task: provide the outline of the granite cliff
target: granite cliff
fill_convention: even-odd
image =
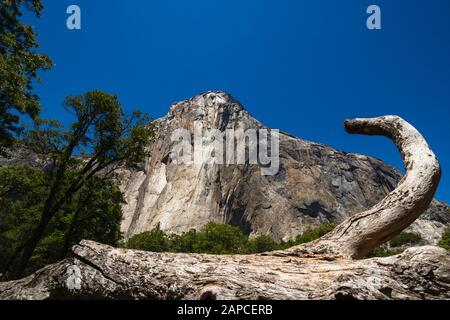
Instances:
[[[197,165],[178,165],[171,160],[170,154],[174,144],[171,140],[172,131],[182,128],[194,135],[194,122],[200,122],[204,129],[217,129],[221,131],[228,129],[242,130],[267,128],[248,113],[241,104],[228,94],[221,92],[209,92],[187,100],[173,104],[165,117],[157,120],[158,136],[149,146],[150,156],[140,170],[122,169],[118,177],[127,202],[121,227],[126,238],[158,227],[169,233],[180,233],[193,228],[198,229],[211,220],[239,226],[244,232],[253,236],[268,235],[277,240],[289,240],[309,229],[331,219],[340,222],[349,216],[372,206],[381,200],[396,187],[403,176],[398,170],[378,159],[357,154],[338,151],[328,146],[304,140],[280,131],[279,140],[280,168],[275,176],[263,176],[258,165],[225,165],[205,162]],[[408,229],[419,234],[430,244],[435,244],[439,239],[444,227],[450,224],[450,209],[445,203],[434,200],[429,209]],[[214,142],[205,140],[202,144],[207,145]]]

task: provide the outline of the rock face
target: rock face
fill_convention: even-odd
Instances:
[[[173,104],[165,117],[156,121],[159,133],[158,137],[149,147],[151,155],[143,166],[141,171],[122,170],[118,177],[127,202],[124,208],[124,216],[121,228],[126,238],[158,227],[169,233],[179,233],[193,229],[199,229],[210,220],[239,226],[244,232],[252,236],[268,235],[277,240],[289,240],[309,229],[331,219],[339,222],[351,215],[373,206],[394,189],[402,177],[399,171],[380,160],[361,155],[341,152],[327,146],[311,142],[280,132],[279,139],[280,168],[275,176],[263,176],[259,165],[225,165],[205,162],[193,165],[180,165],[173,162],[170,155],[176,142],[171,142],[171,134],[178,129],[186,129],[194,136],[194,123],[200,123],[206,129],[217,129],[221,131],[228,129],[268,129],[255,119],[232,97],[223,92],[209,92],[188,100]],[[432,244],[439,240],[443,229],[450,224],[450,211],[448,206],[438,201],[433,201],[428,211],[419,218],[410,228]],[[207,147],[214,142],[205,139],[202,144]]]
[[[153,253],[113,248],[84,240],[80,245],[73,247],[74,257],[44,268],[33,275],[18,281],[0,283],[0,299],[155,299],[262,299],[266,300],[279,299],[378,299],[450,299],[450,256],[445,250],[430,246],[410,248],[400,255],[387,258],[378,258],[363,260],[338,260],[330,261],[312,258],[290,257],[281,257],[269,255],[223,256],[215,256],[192,254]]]

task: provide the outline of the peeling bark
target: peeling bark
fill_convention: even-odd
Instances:
[[[316,241],[286,250],[255,255],[235,255],[225,256],[190,254],[155,253],[118,249],[85,240],[72,249],[75,257],[47,267],[24,279],[0,284],[0,299],[58,299],[71,298],[140,299],[376,299],[450,299],[450,255],[446,250],[434,247],[411,248],[395,257],[359,260],[375,247],[389,240],[407,227],[427,209],[433,197],[440,178],[440,169],[438,161],[419,132],[399,117],[388,116],[374,119],[357,119],[345,122],[348,132],[387,136],[394,140],[403,157],[406,174],[396,189],[375,206],[346,220],[330,233]]]

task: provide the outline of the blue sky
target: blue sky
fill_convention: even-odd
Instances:
[[[125,107],[130,109],[139,108],[156,118],[165,114],[170,104],[208,90],[226,90],[245,105],[246,109],[266,125],[286,131],[306,139],[330,145],[338,149],[377,157],[401,168],[400,156],[392,143],[385,138],[349,135],[343,130],[343,120],[349,118],[397,114],[409,121],[422,132],[440,159],[444,172],[437,198],[449,202],[450,182],[450,150],[448,144],[450,121],[450,0],[370,0],[303,0],[158,0],[43,0],[45,11],[40,21],[32,20],[38,33],[42,51],[50,55],[57,65],[53,70],[42,75],[44,82],[37,87],[45,109],[44,116],[67,120],[60,104],[66,95],[82,93],[95,88],[118,94]],[[382,12],[382,31],[369,31],[366,27],[366,8],[371,4],[380,5]],[[66,8],[72,4],[80,5],[82,12],[82,31],[69,31],[66,27]]]

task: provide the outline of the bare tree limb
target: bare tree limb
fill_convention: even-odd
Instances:
[[[347,120],[344,125],[349,133],[357,133],[369,135],[380,135],[388,137],[394,141],[401,154],[406,172],[396,189],[389,194],[380,202],[368,210],[350,217],[342,223],[334,230],[317,241],[296,247],[279,254],[283,254],[308,256],[321,254],[330,257],[337,256],[357,259],[365,256],[374,248],[390,240],[415,221],[428,207],[433,198],[441,176],[441,171],[439,163],[436,157],[421,134],[409,123],[397,116],[385,116],[380,118]]]

